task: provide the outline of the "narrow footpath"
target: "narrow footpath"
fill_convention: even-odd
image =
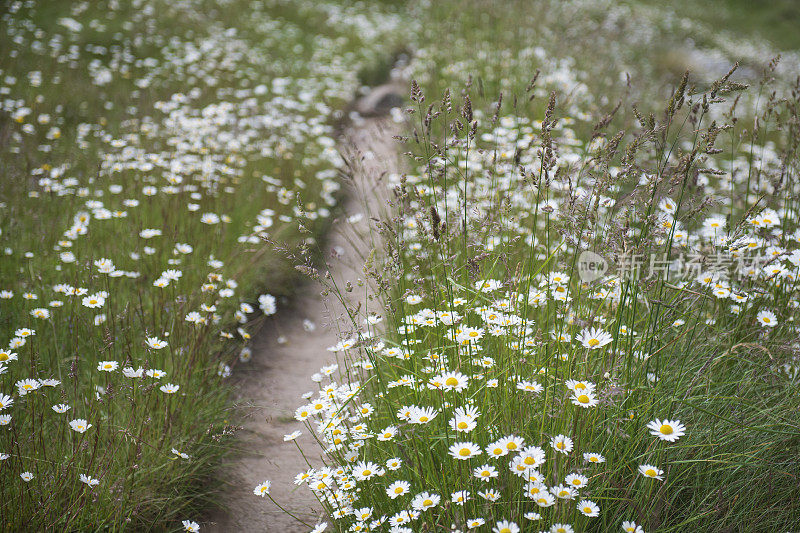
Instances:
[[[321,449],[307,429],[294,418],[295,409],[304,403],[302,394],[319,389],[310,378],[324,366],[335,362],[335,354],[327,350],[354,330],[336,296],[322,296],[318,283],[309,282],[298,290],[291,310],[284,309],[276,323],[267,325],[255,341],[251,363],[239,367],[236,404],[246,415],[242,429],[238,432],[230,462],[222,466],[219,478],[225,486],[221,490],[220,512],[215,513],[203,526],[203,531],[230,532],[303,532],[311,529],[284,513],[269,500],[253,495],[253,489],[265,480],[272,481],[270,493],[277,502],[312,526],[325,519],[320,506],[307,487],[294,485],[295,475],[308,469],[306,459],[314,466],[320,466]],[[387,206],[381,192],[389,188],[381,182],[398,169],[397,142],[392,139],[398,127],[387,117],[379,118],[356,118],[340,137],[340,150],[348,161],[351,176],[344,185],[346,190],[345,215],[336,219],[326,246],[328,270],[338,286],[343,287],[349,281],[355,289],[345,295],[352,302],[363,302],[359,313],[362,319],[369,312],[380,313],[377,302],[367,302],[363,270],[363,260],[370,251],[374,235],[370,236],[370,218],[386,212]],[[305,460],[293,442],[284,442],[284,436],[297,430],[304,433],[296,440],[307,456]]]

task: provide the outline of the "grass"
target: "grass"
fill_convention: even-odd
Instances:
[[[631,531],[767,531],[792,529],[800,520],[798,499],[797,337],[797,184],[794,82],[767,69],[768,83],[749,77],[750,89],[725,77],[714,82],[694,74],[681,81],[653,57],[683,44],[677,25],[607,2],[512,2],[489,12],[481,2],[437,3],[414,13],[425,21],[408,75],[420,83],[412,92],[411,118],[400,150],[409,153],[407,174],[394,182],[393,217],[382,221],[386,261],[374,278],[399,280],[382,292],[384,323],[337,347],[340,371],[298,415],[325,445],[326,467],[309,471],[307,482],[339,532],[366,530],[383,523],[399,531],[482,530],[613,531],[632,521]],[[618,267],[595,280],[582,278],[580,254],[590,249]],[[641,276],[629,276],[619,268],[634,253],[643,259]],[[657,436],[663,423],[687,429],[675,442]],[[775,258],[748,273],[742,263],[763,251]],[[648,270],[652,258],[670,266],[669,272]],[[600,465],[587,461],[583,453],[601,454]],[[570,443],[560,450],[554,444],[566,436]],[[694,272],[688,258],[703,258]],[[577,479],[579,492],[564,488]]]
[[[0,513],[3,529],[189,529],[213,496],[211,469],[229,449],[237,415],[228,411],[227,374],[247,360],[248,340],[274,305],[260,293],[290,297],[295,270],[280,251],[313,250],[335,212],[340,160],[332,133],[357,88],[384,79],[401,53],[412,57],[403,74],[416,81],[399,150],[407,153],[408,173],[394,179],[392,215],[380,223],[385,262],[369,265],[386,307],[380,317],[352,315],[369,332],[338,345],[338,370],[299,415],[326,449],[326,467],[309,471],[308,482],[338,532],[388,528],[398,531],[485,530],[614,531],[630,520],[648,531],[784,531],[800,524],[797,325],[798,221],[796,57],[769,64],[760,42],[733,42],[717,25],[757,40],[769,26],[777,47],[795,48],[783,2],[761,11],[733,1],[712,10],[701,4],[598,1],[477,2],[307,2],[111,0],[68,3],[9,2],[2,9],[0,151],[5,175],[0,196],[0,341],[9,345],[0,352]],[[587,278],[584,251],[595,252],[617,268]],[[712,68],[682,76],[693,57],[711,58]],[[621,270],[634,253],[644,260],[640,277]],[[746,67],[729,78],[723,74],[738,59]],[[763,255],[769,258],[749,271],[743,263]]]
[[[209,476],[219,457],[227,452],[237,417],[229,411],[226,379],[264,314],[275,314],[268,304],[259,311],[259,293],[289,296],[296,277],[293,267],[264,238],[290,249],[318,238],[335,203],[337,154],[331,147],[335,113],[359,86],[354,73],[376,58],[363,25],[383,15],[338,25],[326,23],[336,5],[229,2],[224,10],[209,2],[138,2],[8,3],[1,23],[5,45],[0,60],[4,108],[0,118],[4,183],[0,196],[0,229],[5,257],[0,262],[2,369],[0,383],[3,398],[0,530],[175,529],[210,500]],[[51,408],[59,403],[70,407],[61,415]]]
[[[726,0],[722,2],[705,1],[693,2],[674,0],[667,4],[675,13],[690,20],[703,22],[708,25],[728,32],[732,35],[744,36],[767,42],[781,50],[797,50],[800,46],[800,40],[795,29],[800,19],[800,6],[791,0],[780,0],[766,4],[749,0]],[[656,5],[648,0],[644,4]],[[659,6],[665,6],[662,1]]]

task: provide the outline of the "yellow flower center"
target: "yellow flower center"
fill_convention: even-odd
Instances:
[[[580,486],[581,484],[581,480],[577,479],[576,479],[571,483],[576,486]]]
[[[403,490],[403,488],[401,487],[396,487],[394,491],[396,495],[397,494],[402,494]]]
[[[526,458],[522,461],[527,465],[533,465],[535,461],[534,460],[532,457],[524,457]]]
[[[507,449],[512,451],[516,449],[517,449],[517,444],[514,442],[509,442],[506,446]]]
[[[600,343],[598,339],[593,338],[588,341],[588,345],[591,347],[593,347],[599,345]]]
[[[587,512],[587,514],[592,512],[592,509],[589,507],[587,506],[583,509],[586,514]]]
[[[469,426],[468,425],[466,422],[462,421],[457,424],[458,429],[465,429]]]
[[[655,477],[656,475],[656,471],[653,469],[648,469],[645,471],[645,475],[649,477]]]
[[[467,448],[463,448],[459,450],[459,455],[463,457],[468,456],[470,455],[471,451]]]
[[[422,502],[422,505],[426,507],[430,506],[434,505],[433,504],[432,500],[428,499],[427,499]]]
[[[556,445],[557,448],[559,449],[563,449],[565,448],[565,444],[562,442],[558,442]]]
[[[429,420],[427,416],[422,416],[421,418],[420,416],[420,421],[423,422],[427,422]]]
[[[501,528],[499,533],[511,533],[511,529],[507,527]]]
[[[449,377],[445,382],[446,385],[449,386],[454,386],[458,385],[458,380],[454,377]]]
[[[590,402],[590,398],[586,394],[582,394],[577,397],[577,398],[580,403],[588,403]]]
[[[674,432],[673,427],[667,424],[665,424],[660,427],[660,432],[665,435],[669,435],[673,433]]]

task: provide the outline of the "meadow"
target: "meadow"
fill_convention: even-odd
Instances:
[[[213,469],[231,453],[238,413],[230,410],[231,379],[253,356],[249,345],[264,321],[279,321],[302,277],[291,256],[322,264],[326,231],[340,212],[344,166],[337,138],[354,98],[390,75],[408,81],[408,101],[393,114],[407,171],[384,179],[390,203],[372,212],[375,238],[363,267],[384,312],[352,308],[350,331],[322,357],[336,360],[310,379],[318,390],[294,414],[315,437],[324,463],[297,474],[297,485],[313,493],[327,517],[296,531],[678,532],[792,531],[800,526],[800,383],[798,147],[800,128],[800,46],[773,13],[730,2],[703,12],[682,4],[604,0],[343,2],[227,0],[10,1],[0,8],[0,160],[0,528],[7,531],[198,530],[220,487]],[[283,503],[267,481],[253,490],[253,507]]]

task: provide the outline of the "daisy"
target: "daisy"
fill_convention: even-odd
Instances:
[[[556,500],[554,495],[549,492],[543,491],[537,495],[534,501],[539,507],[546,508],[554,505]]]
[[[532,482],[525,485],[524,494],[527,497],[534,500],[538,497],[540,493],[548,491],[547,487],[543,483],[537,482]]]
[[[23,481],[28,482],[34,477],[32,473],[26,471],[26,472],[21,473],[20,476],[21,477]]]
[[[478,495],[490,502],[494,502],[500,499],[501,495],[499,492],[493,489],[489,489],[489,490],[478,492]]]
[[[643,464],[638,467],[640,474],[646,477],[655,479],[659,480],[663,480],[663,470],[662,470],[655,466],[647,464]]]
[[[515,435],[511,435],[498,440],[499,444],[504,447],[507,451],[512,452],[516,451],[520,449],[524,446],[524,439]]]
[[[195,533],[199,531],[200,527],[198,523],[193,521],[187,520],[183,520],[182,523],[184,530],[191,533]]]
[[[674,442],[684,435],[686,427],[678,420],[656,419],[650,422],[647,426],[650,430],[651,435],[659,437],[662,440],[670,442]]]
[[[481,449],[478,445],[471,442],[457,442],[449,447],[449,454],[453,457],[460,460],[467,460],[477,456],[482,453]]]
[[[376,475],[382,475],[382,469],[376,464],[372,462],[366,462],[362,461],[354,466],[353,470],[353,474],[357,480],[362,481],[367,480],[371,478]]]
[[[575,405],[585,408],[590,408],[596,406],[600,401],[590,392],[584,392],[582,393],[577,393],[571,398],[571,402]]]
[[[52,406],[52,410],[60,414],[66,413],[71,408],[69,405],[65,404],[57,404]]]
[[[90,424],[84,419],[75,419],[69,422],[70,428],[79,433],[84,433],[88,429],[92,427],[92,424]]]
[[[465,375],[458,372],[447,372],[437,377],[439,382],[440,381],[444,390],[452,390],[459,392],[463,390],[468,386],[469,378]]]
[[[551,446],[556,450],[566,455],[573,449],[573,443],[572,439],[564,435],[559,435],[552,438],[551,442]]]
[[[4,394],[0,394],[0,410],[2,410],[12,406],[14,402],[13,398],[10,396]]]
[[[180,386],[175,384],[169,383],[168,384],[162,385],[160,388],[161,391],[167,394],[171,394],[175,393],[179,390]]]
[[[451,428],[456,431],[461,432],[470,432],[477,426],[477,422],[472,418],[461,415],[451,418],[450,423]]]
[[[606,461],[605,457],[600,454],[591,452],[587,452],[583,454],[583,456],[585,461],[589,463],[600,464]]]
[[[378,432],[377,441],[388,441],[394,438],[397,432],[397,427],[393,426],[389,426]]]
[[[40,388],[41,384],[38,380],[34,379],[27,379],[23,380],[17,381],[15,385],[17,386],[19,394],[23,396]]]
[[[502,521],[498,521],[495,526],[492,530],[493,533],[519,533],[520,529],[516,523],[504,520]]]
[[[102,361],[98,363],[97,368],[98,371],[103,371],[108,372],[115,371],[119,367],[119,363],[116,361]]]
[[[559,485],[551,488],[553,495],[560,499],[570,500],[576,497],[578,493],[576,489],[572,487],[564,485]]]
[[[284,442],[292,441],[298,438],[302,433],[298,430],[297,430],[288,435],[284,435],[284,439],[283,437]]]
[[[178,450],[172,447],[171,452],[174,454],[179,457],[183,459],[189,459],[189,455]]]
[[[613,339],[610,334],[599,328],[594,328],[590,329],[586,328],[581,332],[577,339],[586,349],[598,349],[610,343]]]
[[[254,495],[263,497],[269,494],[271,483],[268,479],[262,483],[256,486],[253,491]]]
[[[551,533],[574,533],[574,528],[567,524],[559,523],[555,523],[557,524],[552,525],[549,531]]]
[[[452,493],[451,498],[451,502],[457,505],[463,506],[465,502],[470,499],[470,492],[465,490],[460,490],[462,491],[457,491]]]
[[[168,344],[167,342],[160,339],[156,337],[146,337],[146,343],[149,348],[156,350],[161,349],[167,346]]]
[[[600,507],[590,500],[582,500],[577,504],[577,509],[584,515],[590,517],[595,517],[599,516]]]
[[[82,299],[82,305],[88,308],[99,308],[103,306],[105,302],[105,298],[99,295],[94,295],[90,296],[87,296]]]
[[[778,323],[776,315],[772,311],[766,310],[762,310],[757,314],[756,318],[759,323],[764,326],[770,328],[775,327]]]
[[[410,484],[406,481],[400,480],[394,482],[387,487],[386,490],[387,495],[392,499],[396,499],[398,497],[408,493],[410,490]]]
[[[643,528],[632,521],[624,521],[621,527],[624,532],[629,533],[644,533]]]
[[[488,482],[489,480],[498,476],[498,470],[493,466],[487,465],[483,465],[478,467],[473,470],[473,476],[483,481]]]
[[[566,484],[575,488],[578,489],[585,487],[588,483],[588,477],[578,474],[571,474],[565,477],[565,482]]]
[[[387,460],[385,464],[387,469],[394,471],[394,470],[398,470],[402,465],[402,460],[399,458],[392,458]]]
[[[485,520],[482,518],[470,518],[472,519],[468,519],[466,523],[468,528],[473,529],[480,527],[485,524]]]
[[[570,379],[565,382],[566,387],[570,390],[577,394],[588,393],[593,393],[596,387],[594,383],[587,381],[579,381]]]
[[[423,492],[415,496],[412,500],[411,504],[413,509],[419,511],[424,511],[436,506],[440,501],[440,496],[436,494],[432,494],[427,492]]]
[[[409,418],[409,423],[414,424],[426,424],[433,420],[438,414],[438,413],[434,408],[430,407],[426,407],[422,408],[418,407],[414,407],[411,411]]]
[[[100,483],[99,479],[93,478],[91,476],[84,474],[80,474],[79,477],[80,482],[87,484],[89,487],[93,487],[99,484]]]
[[[123,375],[128,378],[139,378],[143,376],[144,371],[142,367],[135,369],[131,367],[124,367],[122,370]]]
[[[505,446],[502,441],[498,441],[487,446],[485,451],[489,455],[493,457],[501,457],[506,455],[510,452]]]
[[[543,386],[537,382],[524,380],[517,383],[517,389],[522,390],[527,392],[538,393],[543,390]]]

